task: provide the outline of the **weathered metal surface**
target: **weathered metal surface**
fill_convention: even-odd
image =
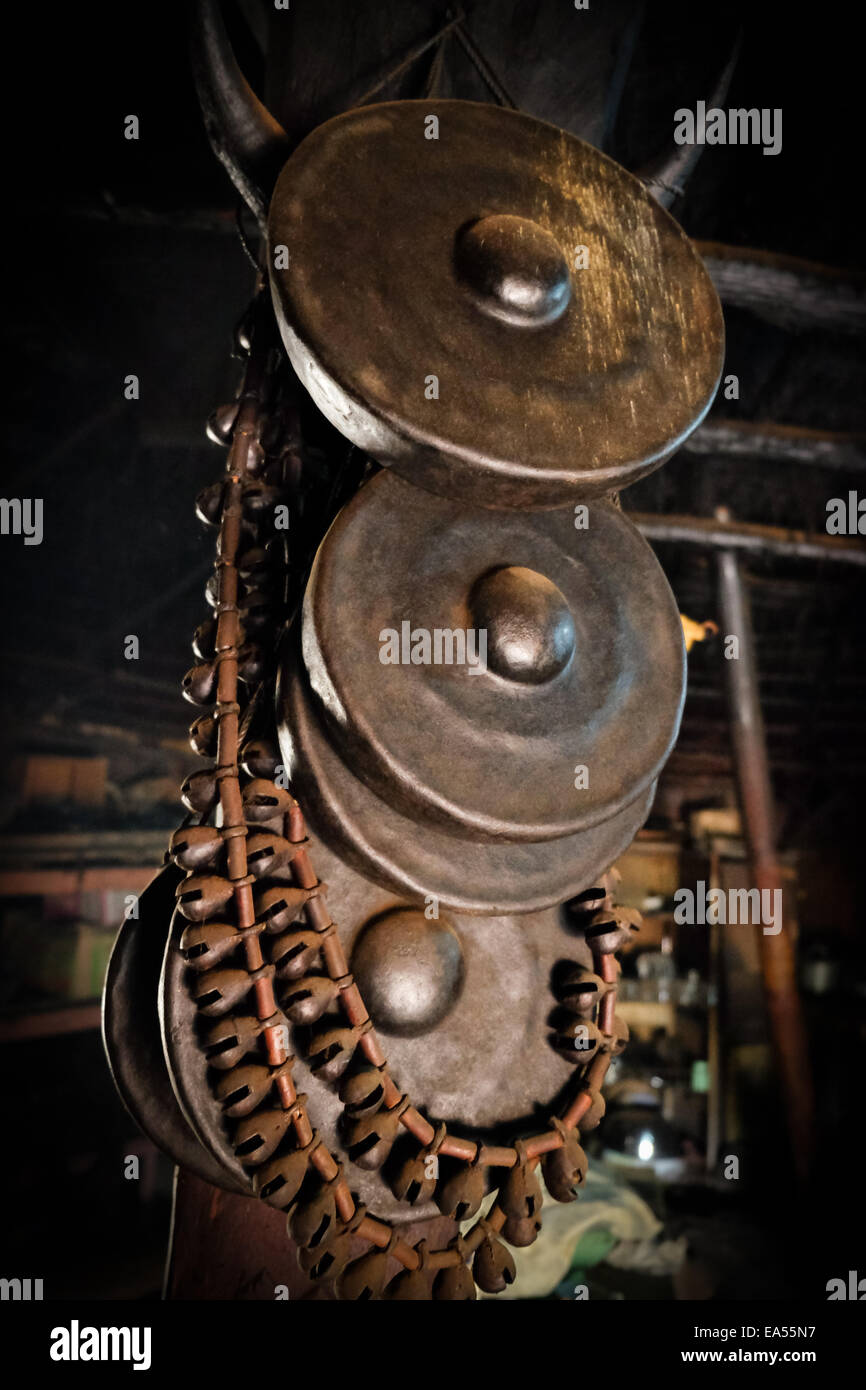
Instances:
[[[376,986],[367,1001],[373,1023],[387,1038],[389,1067],[401,1086],[430,1116],[446,1115],[458,1127],[507,1136],[528,1122],[536,1105],[551,1105],[572,1076],[572,1066],[552,1048],[547,1024],[557,1002],[551,981],[566,958],[588,969],[593,958],[581,932],[574,931],[569,916],[559,908],[527,915],[477,918],[453,914],[447,928],[460,950],[459,982],[450,971],[448,1005],[438,1018],[432,1012],[410,1032],[391,1027],[396,1015],[411,1015],[417,1023],[429,1004],[429,978],[422,968],[414,975],[396,960],[405,949],[418,955],[419,918],[434,939],[441,935],[441,922],[424,920],[422,908],[410,910],[406,899],[379,888],[354,872],[316,839],[310,847],[334,905],[339,907],[339,934],[352,969],[363,983],[372,935],[384,921],[393,925],[389,962],[375,961]],[[199,1038],[200,1022],[186,983],[186,966],[179,951],[167,949],[160,998],[166,1054],[172,1079],[190,1124],[225,1169],[219,1185],[229,1186],[224,1173],[235,1175],[235,1190],[251,1190],[244,1169],[232,1152],[229,1127],[214,1092]],[[394,1197],[378,1175],[352,1167],[352,1186],[363,1202],[392,1221],[410,1221],[434,1214],[433,1202],[407,1208]],[[315,1125],[329,1147],[338,1148],[343,1140],[340,1099],[333,1086],[306,1072],[302,1084]],[[384,1175],[392,1177],[413,1145],[407,1138],[395,1148]],[[295,1030],[295,1050],[301,1052],[305,1030]]]
[[[573,512],[492,513],[426,494],[384,471],[365,485],[338,517],[320,548],[306,592],[302,624],[302,656],[315,710],[347,765],[390,807],[418,820],[417,840],[432,825],[474,841],[550,841],[598,825],[634,802],[655,779],[675,740],[684,698],[685,660],[680,619],[672,593],[652,551],[617,508],[593,502],[578,519]],[[587,784],[576,787],[575,765],[587,768]]]
[[[218,1156],[219,1177],[212,1176],[208,1179],[232,1191],[250,1194],[252,1189],[251,1179],[227,1142],[221,1108],[211,1095],[208,1083],[207,1064],[199,1033],[201,1025],[197,1022],[195,1005],[184,982],[185,962],[179,947],[180,937],[186,923],[178,912],[170,917],[170,929],[165,937],[157,986],[162,1050],[175,1104],[202,1152]]]
[[[503,840],[483,842],[458,836],[430,823],[423,827],[371,791],[341,759],[315,715],[311,695],[296,653],[290,652],[283,666],[278,700],[282,756],[316,832],[354,868],[415,902],[434,895],[443,906],[467,913],[522,913],[540,910],[581,892],[626,849],[650,813],[655,783],[629,805],[604,822],[569,836],[535,843]]]
[[[427,1033],[450,1013],[459,1000],[465,980],[464,948],[459,933],[445,916],[429,919],[421,908],[399,908],[383,914],[364,926],[353,944],[350,959],[351,968],[366,1001],[372,1019],[381,1032],[403,1036],[415,1036]]]
[[[658,467],[702,419],[719,383],[723,342],[721,311],[710,278],[685,234],[636,179],[591,146],[520,113],[474,103],[431,100],[382,104],[345,113],[313,132],[292,155],[278,181],[268,218],[272,288],[284,343],[295,370],[326,418],[365,451],[423,488],[490,507],[548,507],[622,487]],[[424,138],[432,117],[438,121],[437,139]],[[385,199],[389,210],[386,230],[378,214]]]
[[[591,1130],[604,1112],[599,1086],[628,1033],[615,1017],[618,966],[613,955],[636,925],[598,880],[641,823],[680,719],[684,682],[683,636],[675,604],[650,550],[610,501],[528,516],[464,505],[466,495],[513,506],[519,493],[459,438],[469,397],[449,415],[434,463],[404,419],[395,433],[421,463],[424,485],[459,495],[430,497],[393,474],[374,477],[337,518],[317,557],[297,635],[303,655],[286,662],[278,698],[291,794],[266,734],[259,681],[276,676],[266,643],[249,643],[245,625],[276,626],[286,613],[286,556],[273,510],[284,497],[295,503],[303,464],[284,369],[273,351],[273,322],[261,293],[241,338],[250,358],[237,409],[215,433],[230,440],[225,480],[200,499],[201,520],[219,529],[217,563],[206,593],[215,617],[197,631],[185,698],[212,711],[191,728],[192,747],[211,763],[185,780],[181,799],[199,821],[174,835],[169,854],[188,874],[179,884],[158,990],[165,1062],[183,1119],[232,1185],[285,1213],[302,1269],[347,1297],[475,1298],[474,1253],[480,1285],[498,1284],[507,1259],[494,1237],[527,1246],[539,1232],[541,1191],[533,1170],[545,1155],[568,1149],[554,1186],[569,1201],[580,1172],[576,1126]],[[721,350],[717,300],[681,233],[607,161],[520,116],[511,192],[530,186],[526,204],[495,203],[491,190],[509,181],[501,124],[482,106],[473,115],[499,155],[474,164],[475,181],[489,201],[450,229],[445,261],[468,325],[465,347],[489,372],[481,426],[494,433],[503,401],[514,394],[520,352],[496,353],[486,330],[523,337],[522,360],[534,364],[543,335],[560,334],[560,373],[548,338],[547,382],[533,376],[510,425],[524,436],[517,472],[525,500],[548,507],[580,478],[592,493],[648,470],[673,446],[672,370],[687,371],[691,413]],[[583,211],[605,223],[619,200],[624,240],[603,225],[594,244],[617,294],[632,296],[617,334],[591,281],[575,280],[570,260],[575,165],[584,160]],[[487,1190],[499,1191],[489,1215],[443,1249],[412,1248],[400,1230],[437,1211],[459,1222],[475,1217]],[[635,397],[655,400],[649,434],[632,433],[614,461],[596,456],[612,428],[635,429]],[[552,468],[560,414],[590,454],[586,467]],[[370,131],[400,136],[407,173],[406,108],[383,107],[364,115]],[[415,198],[441,230],[453,212],[442,167],[431,199]],[[683,358],[684,307],[700,315],[703,351]],[[576,967],[596,982],[594,1000],[572,1007]],[[384,316],[402,313],[413,286],[403,270]],[[441,120],[459,134],[466,106],[437,102]],[[664,256],[680,275],[679,295],[659,293]],[[429,651],[443,632],[465,645],[449,658]],[[474,169],[466,128],[450,159]],[[295,792],[308,800],[324,843],[312,838]],[[421,659],[392,649],[422,632]],[[379,367],[397,365],[389,334]],[[572,915],[559,904],[586,887]],[[555,1116],[538,1132],[538,1104]]]
[[[183,874],[173,866],[167,866],[155,877],[138,899],[138,917],[126,918],[115,941],[106,974],[103,1001],[103,1040],[114,1083],[135,1123],[163,1152],[207,1181],[224,1185],[230,1180],[227,1172],[210,1150],[201,1147],[178,1104],[165,1063],[157,1011],[158,982],[176,888]]]

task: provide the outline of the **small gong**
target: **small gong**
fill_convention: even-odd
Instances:
[[[722,311],[707,271],[680,227],[633,176],[593,147],[569,134],[518,112],[478,103],[435,100],[390,103],[350,110],[314,130],[288,160],[276,186],[269,217],[270,264],[275,307],[289,359],[320,409],[342,433],[376,459],[425,489],[489,507],[549,507],[621,488],[662,464],[704,417],[719,383],[723,349]]]

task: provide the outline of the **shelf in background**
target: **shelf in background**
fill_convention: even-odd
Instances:
[[[99,1001],[87,1000],[58,1007],[0,1014],[0,1042],[15,1041],[67,1034],[98,1029],[101,1024],[101,1007]]]

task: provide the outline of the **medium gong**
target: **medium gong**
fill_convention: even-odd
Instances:
[[[621,488],[662,464],[703,418],[716,391],[722,366],[723,326],[720,305],[707,272],[682,229],[635,178],[593,146],[519,112],[472,102],[435,100],[388,103],[351,110],[315,129],[292,154],[278,180],[269,215],[269,261],[276,312],[290,361],[319,408],[342,433],[374,458],[423,488],[490,507],[549,507]]]
[[[647,815],[656,778],[676,738],[684,698],[685,658],[677,605],[654,554],[630,522],[608,501],[548,512],[488,511],[418,490],[383,470],[342,510],[320,547],[306,591],[299,642],[287,654],[280,691],[281,740],[287,765],[314,822],[363,870],[416,897],[432,894],[465,911],[530,911],[580,891],[621,852]]]

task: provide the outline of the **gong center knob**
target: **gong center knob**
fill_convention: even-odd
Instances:
[[[470,607],[475,627],[486,634],[487,667],[506,679],[535,685],[550,680],[566,667],[575,650],[575,630],[570,608],[561,590],[541,573],[519,566],[508,566],[488,572],[475,584],[470,599]]]
[[[352,951],[351,968],[375,1026],[383,1032],[412,1037],[430,1030],[450,1011],[460,994],[464,972],[463,949],[458,934],[446,919],[428,920],[422,911],[414,909],[398,909],[386,913],[366,926],[359,936]]]
[[[458,275],[480,308],[490,315],[519,326],[540,326],[552,322],[563,313],[571,298],[571,283],[567,261],[560,245],[552,234],[531,219],[505,214],[496,214],[479,219],[464,226],[456,235],[455,262]]]

